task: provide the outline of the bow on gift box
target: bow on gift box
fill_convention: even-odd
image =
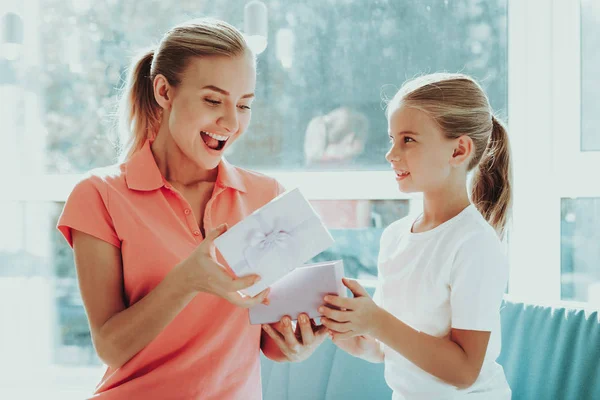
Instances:
[[[292,221],[277,219],[269,223],[266,217],[259,212],[250,216],[258,222],[259,227],[250,231],[246,240],[247,246],[243,252],[244,258],[232,268],[238,276],[251,272],[257,272],[264,277],[272,274],[282,276],[298,267],[302,264],[301,255],[297,253],[301,251],[302,241],[307,240],[306,235],[310,236],[311,226],[321,221],[315,214],[295,225]]]
[[[284,230],[278,229],[267,233],[261,232],[263,231],[254,230],[251,235],[249,242],[250,246],[259,248],[262,250],[268,251],[273,246],[277,246],[283,249],[287,248],[292,235]]]

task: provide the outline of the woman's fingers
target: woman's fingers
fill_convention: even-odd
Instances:
[[[300,314],[298,318],[298,325],[301,333],[302,343],[305,345],[311,345],[315,339],[315,335],[313,331],[313,327],[310,320],[306,314]]]
[[[245,308],[249,308],[261,303],[268,303],[268,296],[270,292],[270,288],[268,288],[253,297],[243,296],[236,292],[227,293],[226,298],[229,301],[233,304]]]
[[[271,326],[267,324],[263,324],[265,325],[262,325],[263,330],[273,339],[279,348],[283,351],[287,348],[285,340],[281,334],[275,329]]]

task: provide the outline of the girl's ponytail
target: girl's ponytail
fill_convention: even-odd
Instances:
[[[496,230],[500,237],[504,236],[506,223],[509,217],[512,201],[512,172],[510,156],[510,148],[508,135],[503,123],[492,115],[492,132],[486,148],[473,176],[471,195],[471,200],[484,217]]]

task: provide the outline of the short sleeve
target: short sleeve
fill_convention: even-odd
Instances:
[[[115,230],[113,222],[108,208],[107,185],[102,179],[96,176],[89,176],[79,182],[75,187],[69,196],[58,221],[57,228],[63,235],[71,247],[73,246],[72,235],[72,229],[80,231],[95,237],[120,248],[121,242]]]
[[[501,304],[506,289],[508,278],[508,260],[500,242],[495,235],[491,233],[474,235],[462,243],[456,254],[450,276],[452,327],[458,329],[484,331],[492,331],[497,323]]]
[[[286,190],[281,183],[279,183],[276,179],[275,182],[276,185],[274,198],[280,195],[286,191]]]

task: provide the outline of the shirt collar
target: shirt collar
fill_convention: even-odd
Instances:
[[[218,172],[217,183],[224,187],[229,187],[234,189],[238,191],[246,193],[247,191],[246,187],[243,180],[239,169],[232,165],[224,158],[220,161]]]
[[[126,162],[126,182],[129,189],[144,191],[149,191],[156,190],[163,186],[165,182],[157,165],[150,147],[151,141],[148,139],[140,150],[133,154],[132,158]]]
[[[135,153],[130,160],[126,162],[126,182],[129,189],[144,191],[151,191],[156,190],[165,185],[166,183],[157,165],[151,149],[151,141],[147,140],[141,149]],[[217,184],[224,187],[229,187],[241,192],[246,192],[247,190],[239,170],[228,162],[223,158],[219,164],[218,169]]]

